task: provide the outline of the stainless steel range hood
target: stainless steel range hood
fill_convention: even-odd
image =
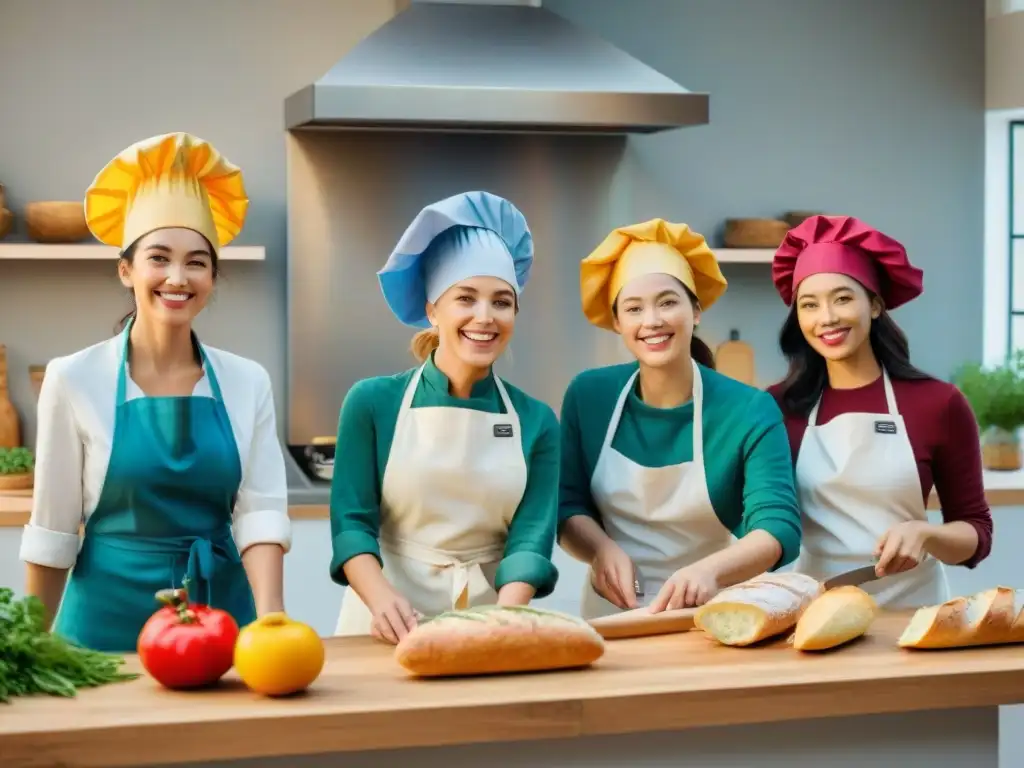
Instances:
[[[384,129],[615,134],[650,133],[709,122],[709,95],[693,93],[619,49],[541,6],[538,0],[485,2],[469,0],[413,1],[408,8],[360,42],[321,79],[286,98],[285,108],[287,129]]]

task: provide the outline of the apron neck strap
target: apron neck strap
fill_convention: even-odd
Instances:
[[[886,400],[888,414],[894,416],[899,414],[898,409],[890,377],[886,369],[883,366],[882,371],[883,384]],[[822,397],[820,395],[808,415],[808,427],[812,427],[816,426],[816,421]]]
[[[692,401],[694,405],[692,444],[693,461],[697,462],[703,455],[702,422],[703,390],[703,382],[698,364],[691,357],[691,362],[693,374],[692,389]],[[628,397],[634,386],[640,372],[638,368],[631,376],[621,391],[611,416],[602,447],[602,451],[610,448],[619,424]]]
[[[118,374],[116,388],[116,400],[117,404],[125,403],[127,391],[128,353],[130,341],[130,332],[135,318],[131,317],[121,334],[120,344],[121,348]],[[192,338],[199,355],[199,362],[208,380],[213,398],[220,402],[224,401],[218,379],[204,347],[192,334]]]

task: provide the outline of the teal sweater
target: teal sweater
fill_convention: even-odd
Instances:
[[[331,579],[346,586],[343,563],[360,554],[372,554],[380,561],[379,535],[381,515],[381,486],[390,452],[401,400],[417,368],[399,374],[370,378],[357,382],[345,397],[340,412],[330,506],[332,542]],[[520,423],[521,441],[529,475],[524,496],[511,521],[502,559],[496,573],[496,588],[512,582],[526,582],[535,588],[538,599],[551,593],[559,576],[551,560],[557,525],[557,493],[560,448],[558,420],[550,407],[503,381]],[[412,402],[412,407],[441,407],[464,408],[497,414],[506,410],[491,376],[475,384],[468,399],[459,399],[449,394],[449,381],[430,359],[425,367]],[[466,483],[476,480],[467,476]]]
[[[801,541],[801,524],[795,489],[791,454],[782,415],[771,395],[701,366],[704,389],[703,410],[703,437],[705,472],[712,506],[723,525],[739,539],[752,530],[763,530],[772,535],[782,547],[782,555],[775,568],[788,564],[798,555]],[[600,514],[591,495],[590,484],[618,396],[638,366],[637,362],[584,371],[571,382],[564,398],[561,417],[562,453],[559,507],[560,524],[576,514],[588,515],[600,523]],[[611,446],[642,467],[662,467],[692,460],[693,401],[666,410],[646,405],[639,396],[639,377],[629,394]]]

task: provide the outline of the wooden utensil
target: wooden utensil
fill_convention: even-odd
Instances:
[[[696,608],[688,608],[664,611],[659,613],[651,613],[648,607],[644,607],[621,613],[589,620],[589,624],[606,640],[621,639],[685,632],[693,629]]]
[[[21,434],[19,417],[13,406],[9,396],[7,380],[7,370],[6,349],[5,345],[0,345],[0,447],[12,448],[21,446]]]
[[[730,330],[730,340],[719,345],[715,353],[715,367],[718,372],[752,386],[755,385],[756,372],[753,348],[745,342],[740,340],[739,330]]]

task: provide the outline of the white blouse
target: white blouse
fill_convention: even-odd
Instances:
[[[21,561],[62,569],[73,567],[79,551],[79,529],[97,507],[110,459],[116,411],[116,387],[123,341],[121,335],[48,363],[38,402],[38,425],[33,506],[29,523],[25,526],[20,549]],[[291,524],[288,512],[286,473],[282,448],[278,438],[270,377],[264,368],[253,361],[204,345],[209,364],[215,370],[239,454],[243,475],[232,518],[233,537],[240,552],[257,543],[278,543],[288,552],[291,545]],[[205,373],[192,394],[199,396],[213,396]],[[126,399],[146,396],[129,377],[126,383]]]

